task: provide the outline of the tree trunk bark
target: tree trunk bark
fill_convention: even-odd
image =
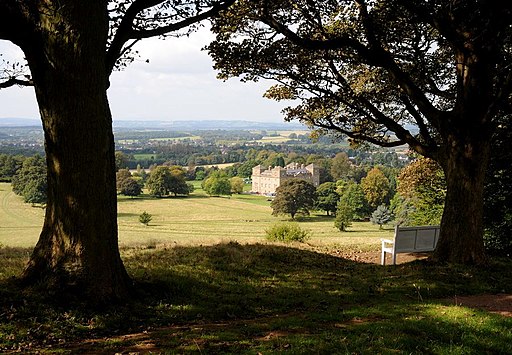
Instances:
[[[482,132],[482,137],[473,139],[470,143],[462,142],[453,135],[449,139],[446,151],[440,159],[446,177],[447,189],[444,211],[441,224],[440,238],[432,259],[438,262],[449,262],[467,264],[482,264],[486,262],[486,258],[483,240],[484,229],[483,224],[483,205],[484,181],[490,153],[490,143],[485,140],[485,132]]]
[[[105,1],[88,2],[61,0],[56,5],[51,1],[43,2],[44,9],[39,9],[39,27],[35,31],[33,42],[23,47],[32,73],[45,136],[45,145],[48,170],[48,200],[42,232],[23,276],[26,282],[32,284],[44,283],[54,290],[70,287],[74,288],[95,303],[103,303],[124,298],[129,294],[130,280],[121,260],[118,248],[114,145],[111,115],[107,98],[108,76],[105,66],[105,50],[108,25]]]

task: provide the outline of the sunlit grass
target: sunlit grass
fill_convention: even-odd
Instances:
[[[210,245],[222,242],[237,241],[241,243],[249,243],[266,242],[264,231],[276,223],[289,220],[287,216],[275,217],[271,215],[270,201],[264,196],[245,194],[220,197],[208,197],[200,187],[200,182],[193,182],[196,189],[190,197],[153,198],[148,196],[134,198],[118,196],[118,218],[119,240],[121,246],[146,245]],[[44,210],[23,203],[20,197],[13,194],[9,184],[1,183],[0,188],[0,243],[7,246],[18,247],[33,247],[37,241],[43,222]],[[361,250],[376,249],[380,247],[380,238],[393,236],[390,228],[382,230],[368,222],[354,223],[348,232],[339,232],[334,226],[332,218],[321,214],[314,215],[299,219],[300,227],[311,232],[311,237],[305,246],[336,248],[356,247]],[[154,217],[148,226],[141,224],[138,217],[145,210]]]

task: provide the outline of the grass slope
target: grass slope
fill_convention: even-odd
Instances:
[[[6,278],[0,281],[0,352],[9,351],[76,354],[151,353],[174,354],[282,354],[483,354],[512,353],[512,319],[459,306],[449,299],[456,295],[511,291],[510,260],[495,260],[486,268],[429,265],[425,261],[386,267],[372,264],[363,264],[324,254],[292,247],[274,245],[225,243],[216,245],[146,249],[125,247],[122,251],[124,261],[135,282],[136,298],[130,303],[95,311],[87,310],[64,295],[18,289],[14,282]],[[25,250],[3,248],[0,252],[2,261],[0,268],[13,271],[20,267],[19,260],[25,258]]]

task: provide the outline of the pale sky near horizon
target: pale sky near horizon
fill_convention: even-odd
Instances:
[[[147,39],[139,43],[137,48],[141,54],[140,58],[123,71],[113,73],[111,77],[111,86],[108,91],[109,100],[114,120],[162,120],[166,121],[189,120],[240,120],[264,122],[284,122],[281,110],[288,105],[284,102],[279,103],[262,97],[264,90],[273,84],[267,80],[256,83],[241,83],[237,77],[226,82],[216,79],[216,74],[212,67],[212,61],[206,52],[201,50],[213,37],[206,28],[188,37],[167,40]],[[0,117],[39,118],[38,108],[32,88],[12,88],[0,90]],[[5,41],[0,41],[0,52],[5,59],[22,58],[22,53],[17,47]]]

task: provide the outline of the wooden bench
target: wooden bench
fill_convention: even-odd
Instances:
[[[381,265],[385,265],[386,253],[392,254],[392,264],[396,265],[396,254],[401,253],[428,252],[434,251],[439,238],[440,226],[426,226],[404,227],[396,226],[394,240],[386,239],[381,239],[382,245]]]

